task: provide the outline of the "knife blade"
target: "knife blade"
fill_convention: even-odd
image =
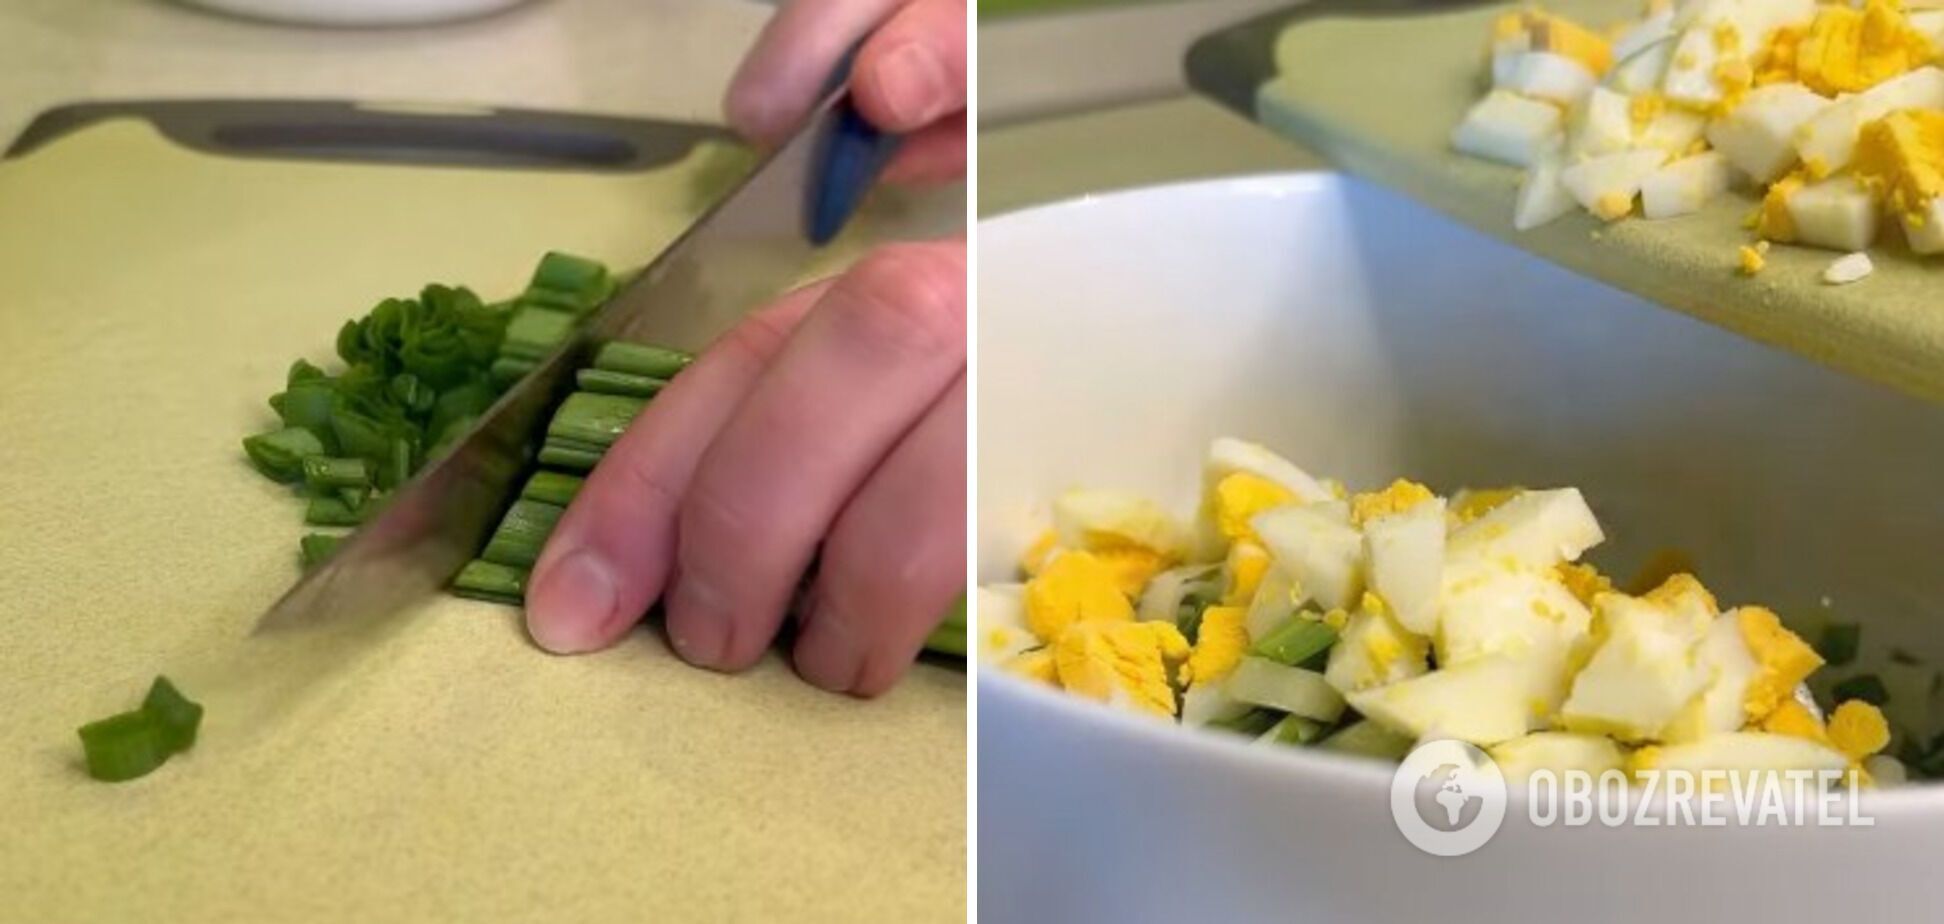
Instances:
[[[257,620],[256,632],[382,620],[439,591],[481,548],[530,459],[533,441],[547,414],[573,388],[574,372],[590,360],[596,344],[614,339],[638,340],[697,352],[732,327],[748,311],[777,294],[804,270],[815,252],[848,219],[897,140],[868,129],[842,91],[830,93],[805,124],[583,324],[576,334],[505,394],[480,419],[451,451],[430,463],[396,493],[376,517],[356,530],[328,560],[307,574]]]

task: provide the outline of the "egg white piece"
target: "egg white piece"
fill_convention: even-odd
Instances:
[[[1736,731],[1748,721],[1744,704],[1750,687],[1761,674],[1760,665],[1741,633],[1738,616],[1732,611],[1712,620],[1695,651],[1695,659],[1707,679],[1703,688],[1663,730],[1663,739],[1670,743],[1684,743],[1710,735]]]
[[[1197,564],[1170,569],[1155,575],[1144,589],[1136,607],[1136,618],[1142,621],[1160,621],[1173,622],[1177,619],[1179,607],[1194,584],[1210,579],[1217,570],[1213,565]]]
[[[1588,94],[1597,78],[1578,61],[1567,56],[1545,51],[1529,51],[1514,57],[1506,80],[1496,86],[1525,96],[1548,101],[1564,106],[1570,105]]]
[[[1863,768],[1880,789],[1904,785],[1908,783],[1908,770],[1902,762],[1888,755],[1878,754],[1863,760]]]
[[[1747,785],[1760,782],[1758,774],[1787,772],[1791,770],[1842,771],[1849,765],[1846,756],[1830,747],[1804,738],[1761,732],[1740,731],[1709,736],[1692,742],[1659,747],[1650,769],[1696,773],[1706,770],[1721,770],[1739,778]]]
[[[1316,672],[1280,664],[1260,657],[1246,656],[1223,682],[1226,695],[1239,701],[1278,709],[1322,722],[1334,722],[1341,716],[1345,703],[1341,694]]]
[[[1250,711],[1253,707],[1228,695],[1224,686],[1220,684],[1196,684],[1184,692],[1181,698],[1179,720],[1183,725],[1198,726],[1235,719]]]
[[[1622,63],[1653,46],[1662,44],[1675,36],[1674,22],[1675,10],[1670,6],[1630,26],[1611,46],[1613,61]]]
[[[1525,231],[1545,225],[1569,213],[1575,205],[1573,197],[1560,180],[1565,161],[1556,146],[1547,151],[1523,174],[1515,201],[1514,226],[1516,230]]]
[[[1624,94],[1633,95],[1654,90],[1661,86],[1674,53],[1677,38],[1670,30],[1654,41],[1624,56],[1618,54],[1616,44],[1615,64],[1603,79],[1603,85]]]
[[[1151,500],[1123,492],[1095,489],[1075,489],[1064,492],[1055,499],[1052,510],[1054,527],[1061,547],[1072,549],[1093,548],[1095,536],[1108,536],[1167,555],[1179,555],[1186,549],[1188,537],[1185,528],[1166,510]]]
[[[1450,534],[1447,546],[1447,566],[1466,559],[1494,562],[1508,561],[1522,568],[1536,570],[1549,568],[1564,561],[1576,560],[1587,550],[1604,541],[1604,533],[1578,488],[1525,491]]]
[[[975,596],[975,615],[978,653],[981,660],[997,663],[1005,661],[1040,644],[1036,636],[1026,627],[1023,586],[1016,584],[980,585]]]
[[[1794,139],[1798,130],[1830,105],[1831,101],[1798,83],[1778,83],[1752,89],[1735,109],[1707,125],[1706,136],[1712,146],[1726,156],[1730,163],[1760,183],[1770,183],[1779,178],[1798,160]]]
[[[1900,216],[1899,220],[1911,250],[1918,254],[1931,254],[1944,252],[1944,199],[1933,199],[1926,205],[1920,221],[1913,221],[1909,215]]]
[[[1417,504],[1399,513],[1376,518],[1365,524],[1364,535],[1370,587],[1388,604],[1398,623],[1407,630],[1422,637],[1431,635],[1436,626],[1446,540],[1446,504],[1440,497]]]
[[[1732,174],[1727,158],[1719,152],[1708,151],[1678,160],[1661,167],[1641,182],[1642,214],[1649,219],[1671,218],[1696,212],[1727,189]]]
[[[1220,437],[1211,442],[1204,464],[1204,488],[1205,492],[1230,474],[1247,472],[1282,486],[1295,494],[1300,501],[1309,502],[1328,500],[1333,496],[1318,480],[1293,463],[1262,445],[1230,437]]]
[[[1333,688],[1345,693],[1386,685],[1425,673],[1428,669],[1427,647],[1421,638],[1413,637],[1388,613],[1361,608],[1350,616],[1338,641],[1331,649],[1324,676]]]
[[[1562,118],[1560,110],[1552,104],[1524,97],[1509,91],[1495,89],[1471,108],[1452,134],[1452,147],[1463,153],[1520,167],[1528,166],[1536,160],[1549,144],[1556,143],[1561,132]]]
[[[1653,117],[1638,133],[1636,146],[1659,149],[1670,157],[1678,157],[1688,152],[1704,135],[1707,119],[1699,113],[1683,109],[1669,108]]]
[[[1566,656],[1573,647],[1587,638],[1592,613],[1560,583],[1534,572],[1498,570],[1487,566],[1474,576],[1453,582],[1440,604],[1436,638],[1439,665],[1457,664],[1485,656],[1502,655],[1556,664],[1563,671]]]
[[[1843,285],[1859,281],[1872,273],[1875,267],[1867,253],[1855,252],[1838,258],[1827,267],[1822,274],[1823,283],[1834,285]]]
[[[1605,736],[1543,731],[1536,732],[1503,742],[1486,749],[1509,784],[1517,786],[1523,783],[1536,771],[1545,770],[1557,773],[1581,771],[1596,779],[1607,771],[1624,771],[1625,755],[1617,744]]]
[[[1716,43],[1712,25],[1703,24],[1691,27],[1682,32],[1676,41],[1672,55],[1662,81],[1662,91],[1668,99],[1686,105],[1701,108],[1711,107],[1723,99],[1725,92],[1716,77],[1716,71],[1723,58],[1723,51]],[[1729,54],[1739,54],[1739,49],[1731,49]]]
[[[1598,598],[1596,604],[1606,625],[1606,635],[1572,683],[1570,693],[1558,712],[1562,726],[1568,730],[1603,733],[1633,741],[1655,739],[1710,679],[1692,652],[1708,629],[1706,621],[1682,618],[1680,613],[1647,600],[1608,593]]]
[[[1263,512],[1252,519],[1251,524],[1270,551],[1278,567],[1283,568],[1323,607],[1348,609],[1356,604],[1364,588],[1363,536],[1348,523],[1347,508],[1340,502],[1315,504],[1291,505]]]
[[[1291,575],[1283,568],[1272,565],[1254,594],[1244,619],[1244,625],[1251,639],[1261,639],[1289,620],[1307,599],[1307,595]]]
[[[1483,747],[1521,736],[1533,728],[1536,720],[1528,700],[1531,668],[1517,659],[1494,656],[1435,670],[1403,681],[1346,695],[1350,705],[1369,719],[1395,731],[1420,739],[1434,735],[1455,738]]]
[[[1926,108],[1933,109],[1944,108],[1944,70],[1929,65],[1893,78],[1857,94],[1839,98],[1799,126],[1794,137],[1797,154],[1803,163],[1822,175],[1837,172],[1850,163],[1862,126],[1898,109]]]
[[[1628,213],[1643,181],[1666,160],[1665,152],[1658,150],[1630,150],[1596,157],[1573,164],[1562,171],[1561,182],[1580,205],[1603,219],[1614,220]]]
[[[1576,162],[1589,158],[1625,151],[1634,145],[1634,133],[1629,97],[1604,87],[1596,87],[1572,110],[1567,125],[1567,162]]]
[[[1925,34],[1934,47],[1944,47],[1944,9],[1916,9],[1918,3],[1906,3],[1906,19],[1914,29]]]
[[[1873,243],[1880,225],[1880,209],[1874,197],[1851,175],[1844,174],[1796,189],[1787,196],[1785,204],[1795,228],[1796,242],[1845,252],[1865,250]]]

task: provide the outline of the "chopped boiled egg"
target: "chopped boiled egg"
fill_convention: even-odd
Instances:
[[[1854,176],[1843,174],[1813,183],[1801,183],[1790,176],[1772,186],[1764,200],[1758,231],[1765,238],[1848,251],[1865,249],[1874,241],[1880,222],[1880,212],[1876,201]]]
[[[1503,79],[1496,81],[1497,87],[1528,97],[1546,101],[1563,106],[1570,105],[1585,96],[1595,85],[1596,75],[1575,59],[1561,54],[1539,51],[1514,53],[1503,67]]]
[[[1031,681],[1056,687],[1060,686],[1057,669],[1052,648],[1048,647],[1027,651],[1001,663],[1000,668],[1008,673]]]
[[[1536,572],[1486,570],[1476,577],[1454,583],[1446,593],[1439,608],[1436,633],[1438,660],[1441,665],[1455,664],[1481,657],[1501,654],[1547,662],[1557,672],[1563,672],[1569,651],[1588,637],[1592,613],[1560,583]]]
[[[1289,619],[1308,598],[1301,584],[1284,569],[1272,566],[1262,581],[1249,605],[1245,625],[1252,637],[1262,637]]]
[[[1850,700],[1840,704],[1831,715],[1826,727],[1829,742],[1853,762],[1860,762],[1888,746],[1890,735],[1888,724],[1883,714],[1876,706],[1861,700]]]
[[[1796,76],[1808,87],[1824,95],[1865,90],[1931,61],[1936,55],[1928,37],[1910,24],[1894,0],[1868,0],[1861,10],[1834,4],[1820,5],[1794,53]]]
[[[1577,488],[1522,491],[1451,533],[1447,546],[1447,562],[1470,560],[1503,563],[1532,570],[1547,569],[1563,561],[1577,560],[1581,554],[1604,540],[1604,532]]]
[[[1330,499],[1332,495],[1319,481],[1286,459],[1259,444],[1224,436],[1212,441],[1204,462],[1205,489],[1211,489],[1230,475],[1239,472],[1251,473],[1275,483],[1293,493],[1297,501],[1310,502]]]
[[[1907,109],[1944,109],[1944,71],[1934,67],[1922,67],[1879,84],[1863,92],[1835,101],[1797,128],[1794,139],[1797,153],[1810,177],[1819,179],[1841,170],[1849,165],[1864,125],[1895,111]]]
[[[1561,111],[1552,104],[1528,98],[1506,90],[1493,90],[1469,111],[1452,135],[1452,144],[1460,152],[1517,166],[1527,166],[1535,162],[1547,147],[1557,143],[1562,123]]]
[[[1563,562],[1553,567],[1551,576],[1555,580],[1585,606],[1591,607],[1595,598],[1602,593],[1611,592],[1614,588],[1613,581],[1590,563]]]
[[[1858,281],[1870,275],[1875,268],[1867,253],[1857,252],[1845,255],[1833,261],[1822,273],[1822,279],[1826,284],[1841,285]]]
[[[1091,699],[1153,715],[1173,717],[1176,711],[1175,692],[1169,681],[1169,664],[1181,662],[1190,653],[1187,641],[1172,624],[1156,622],[1086,621],[1066,626],[1053,646],[1058,682],[1066,690]]]
[[[1223,596],[1223,603],[1233,606],[1247,607],[1254,598],[1272,565],[1272,561],[1267,550],[1255,542],[1244,540],[1231,545],[1223,570],[1226,587]]]
[[[1845,755],[1825,745],[1794,736],[1745,731],[1713,735],[1689,743],[1646,747],[1634,753],[1630,761],[1630,769],[1637,773],[1648,771],[1680,771],[1697,774],[1707,770],[1724,771],[1747,785],[1760,783],[1763,774],[1780,774],[1791,770],[1842,771],[1850,764]]]
[[[1793,140],[1798,129],[1829,105],[1829,100],[1797,83],[1779,83],[1754,88],[1726,115],[1709,123],[1706,132],[1707,141],[1732,164],[1758,182],[1766,184],[1779,178],[1798,160]]]
[[[1231,541],[1254,539],[1255,535],[1249,521],[1261,512],[1298,501],[1296,492],[1275,481],[1249,471],[1237,471],[1223,477],[1214,487],[1212,499],[1217,525],[1223,537]]]
[[[1515,202],[1514,229],[1522,231],[1542,226],[1570,212],[1575,204],[1572,196],[1559,179],[1564,167],[1564,158],[1556,146],[1541,155],[1522,176]]]
[[[1350,705],[1372,721],[1414,738],[1450,737],[1483,746],[1513,739],[1538,726],[1540,720],[1530,698],[1532,668],[1517,658],[1494,655],[1447,667],[1387,685],[1346,694]]]
[[[1597,597],[1596,608],[1603,626],[1603,637],[1571,684],[1571,691],[1559,711],[1559,724],[1568,730],[1609,735],[1623,741],[1654,740],[1710,679],[1692,653],[1709,626],[1706,618],[1649,600],[1612,593]]]
[[[1623,56],[1616,55],[1617,60],[1604,79],[1604,85],[1619,92],[1629,94],[1656,92],[1662,84],[1673,57],[1678,37],[1670,29],[1654,34],[1641,34],[1638,39],[1647,43],[1637,48],[1632,48]],[[1634,32],[1622,37],[1623,42],[1634,37]]]
[[[1350,499],[1351,523],[1361,529],[1374,519],[1406,512],[1422,504],[1436,501],[1436,495],[1423,485],[1406,479],[1398,479],[1380,491],[1358,493]]]
[[[1091,553],[1080,551],[1066,551],[1055,555],[1040,572],[1027,582],[1025,588],[1025,624],[1042,642],[1055,643],[1067,627],[1080,622],[1133,621],[1133,607],[1119,585],[1119,577],[1106,563]]]
[[[1592,90],[1580,104],[1572,109],[1567,125],[1566,160],[1571,162],[1629,150],[1634,144],[1636,128],[1633,112],[1633,103],[1629,96],[1603,87]]]
[[[1326,608],[1347,608],[1355,604],[1364,588],[1363,536],[1350,524],[1347,504],[1337,501],[1280,507],[1258,514],[1251,522],[1281,569],[1285,569],[1313,598]]]
[[[1365,524],[1363,538],[1369,586],[1387,603],[1397,622],[1410,632],[1424,636],[1432,635],[1437,619],[1437,599],[1441,588],[1446,539],[1446,514],[1444,501],[1435,498],[1416,504],[1403,511],[1376,517]]]
[[[1428,649],[1426,640],[1402,627],[1381,598],[1367,593],[1363,606],[1349,616],[1338,641],[1331,649],[1324,676],[1331,686],[1345,694],[1388,684],[1426,673]]]
[[[1053,504],[1053,522],[1061,545],[1067,548],[1094,551],[1132,547],[1147,550],[1166,562],[1179,559],[1186,549],[1187,537],[1184,529],[1165,509],[1148,499],[1120,492],[1101,490],[1071,490],[1062,493]]]
[[[1743,245],[1738,248],[1737,257],[1737,269],[1742,275],[1752,276],[1763,270],[1766,266],[1766,255],[1768,248],[1766,240],[1752,245]]]
[[[1188,565],[1162,572],[1156,575],[1141,592],[1136,611],[1137,618],[1144,621],[1175,621],[1182,604],[1192,592],[1205,586],[1217,569],[1209,565]]]
[[[1906,239],[1912,251],[1919,254],[1931,254],[1944,252],[1944,197],[1932,200],[1919,214],[1905,214],[1900,217]]]
[[[1793,698],[1795,690],[1823,661],[1813,648],[1783,625],[1773,611],[1757,606],[1743,606],[1732,613],[1745,643],[1758,665],[1758,674],[1750,683],[1744,698],[1745,715],[1751,721],[1760,721],[1783,702]]]
[[[1667,157],[1680,157],[1695,152],[1704,138],[1707,120],[1701,113],[1679,108],[1664,108],[1638,123],[1636,131],[1636,147],[1661,150]],[[1658,100],[1651,96],[1635,97],[1636,106],[1641,100]]]
[[[1644,180],[1665,162],[1666,153],[1657,149],[1629,150],[1594,157],[1565,167],[1561,174],[1561,183],[1581,206],[1604,220],[1611,221],[1624,217],[1631,212],[1634,200]]]
[[[1883,202],[1908,227],[1913,221],[1921,227],[1932,204],[1944,190],[1944,111],[1905,110],[1891,113],[1863,126],[1855,152],[1854,172],[1868,190]]]
[[[1029,576],[1039,573],[1059,548],[1057,531],[1049,528],[1041,532],[1026,548],[1020,555],[1020,569]]]
[[[1580,771],[1595,779],[1609,770],[1625,772],[1626,755],[1615,742],[1605,736],[1543,731],[1532,733],[1493,745],[1487,750],[1508,783],[1518,786],[1539,770],[1561,773]]]
[[[1195,642],[1181,676],[1183,685],[1194,686],[1218,682],[1234,671],[1251,642],[1244,621],[1246,610],[1236,606],[1211,606],[1203,610]]]
[[[1695,660],[1706,677],[1703,688],[1662,730],[1662,739],[1670,743],[1692,741],[1708,735],[1736,731],[1749,721],[1745,705],[1751,685],[1760,673],[1760,666],[1743,635],[1738,617],[1731,614],[1713,619],[1695,651]]]
[[[1026,625],[1023,589],[1020,585],[989,585],[978,588],[975,600],[979,659],[987,661],[1005,661],[1043,643]]]
[[[1641,185],[1642,214],[1649,219],[1671,218],[1696,212],[1727,189],[1730,181],[1730,166],[1725,156],[1713,150],[1679,159],[1660,168],[1645,178]]]

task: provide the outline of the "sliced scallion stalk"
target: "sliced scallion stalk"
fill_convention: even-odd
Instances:
[[[1342,695],[1317,672],[1283,665],[1261,657],[1245,656],[1225,680],[1223,690],[1232,698],[1249,704],[1274,708],[1324,722],[1336,722],[1346,706]]]
[[[184,696],[167,677],[157,676],[140,707],[151,716],[160,727],[164,743],[171,752],[178,752],[193,746],[204,710],[202,706]]]
[[[1411,751],[1415,743],[1413,738],[1393,731],[1369,720],[1363,720],[1346,726],[1322,740],[1318,746],[1324,750],[1388,760],[1398,760]]]
[[[584,482],[584,478],[558,472],[542,470],[535,472],[524,484],[521,493],[522,498],[563,507],[567,506],[577,494]]]
[[[544,444],[538,455],[538,460],[543,464],[577,472],[589,472],[596,466],[602,457],[602,453],[589,451],[548,442]]]
[[[1286,715],[1279,720],[1257,739],[1257,743],[1267,745],[1299,746],[1311,744],[1321,737],[1326,727],[1323,723],[1295,715]]]
[[[328,558],[344,540],[342,535],[323,533],[310,533],[300,539],[300,549],[302,566],[306,569],[314,567]]]
[[[583,300],[593,300],[602,297],[611,280],[605,264],[586,258],[551,250],[544,255],[537,266],[529,284],[530,288],[566,293]]]
[[[542,359],[571,335],[578,322],[577,316],[569,312],[537,305],[525,305],[516,310],[509,320],[500,349],[500,357],[533,360]]]
[[[597,353],[593,364],[596,369],[661,379],[670,379],[694,361],[694,356],[683,351],[662,347],[619,341],[606,343]]]
[[[346,503],[344,499],[333,494],[315,496],[310,499],[306,509],[305,520],[307,524],[321,526],[355,526],[363,521],[359,510]]]
[[[521,568],[530,568],[537,559],[542,548],[565,509],[558,506],[525,499],[515,501],[489,541],[480,558],[493,563]]]
[[[580,369],[576,375],[576,382],[581,391],[646,398],[654,397],[668,384],[666,380],[620,372],[597,369]]]
[[[304,479],[307,487],[317,490],[352,487],[361,488],[368,487],[372,480],[372,472],[368,462],[361,458],[314,456],[303,461]]]
[[[929,634],[924,644],[926,650],[936,653],[963,657],[967,652],[966,635],[966,597],[961,593],[943,621]]]
[[[159,767],[170,755],[164,728],[154,716],[143,710],[134,710],[86,724],[78,730],[89,775],[100,782],[120,782],[144,776]]]
[[[549,441],[564,440],[604,447],[610,446],[646,405],[646,401],[632,397],[575,391],[564,400],[549,424],[546,436]]]
[[[1298,614],[1254,644],[1250,653],[1287,666],[1302,665],[1329,648],[1337,641],[1338,633],[1325,622]]]
[[[1251,708],[1231,716],[1209,721],[1205,727],[1228,731],[1252,737],[1260,736],[1274,726],[1285,714],[1279,710],[1263,708]]]
[[[307,458],[323,454],[325,450],[323,442],[308,430],[298,427],[287,427],[282,429],[249,437],[242,442],[248,457],[264,475],[281,482],[294,482],[303,478],[303,461]]]
[[[509,357],[501,357],[492,364],[489,370],[491,380],[502,387],[506,387],[519,380],[538,366],[537,360]]]
[[[456,595],[495,602],[519,604],[523,602],[528,575],[528,569],[477,559],[464,566],[454,580],[452,590]]]

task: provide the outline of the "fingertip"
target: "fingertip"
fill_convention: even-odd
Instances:
[[[911,38],[875,52],[853,77],[852,86],[859,109],[868,120],[883,130],[910,133],[953,111],[963,90],[955,90],[947,64],[936,48],[927,41]]]
[[[684,661],[696,667],[726,672],[737,670],[727,658],[732,640],[732,619],[720,596],[707,588],[698,579],[678,577],[666,603],[665,627],[671,646]]]
[[[831,692],[848,693],[856,687],[865,656],[864,648],[849,627],[849,623],[826,604],[820,603],[806,623],[793,651],[793,663],[799,676],[812,685]]]
[[[528,590],[526,601],[526,625],[530,638],[543,649],[556,654],[584,653],[606,647],[621,628],[617,585],[611,568],[592,551],[573,550],[536,569],[535,580]]]

